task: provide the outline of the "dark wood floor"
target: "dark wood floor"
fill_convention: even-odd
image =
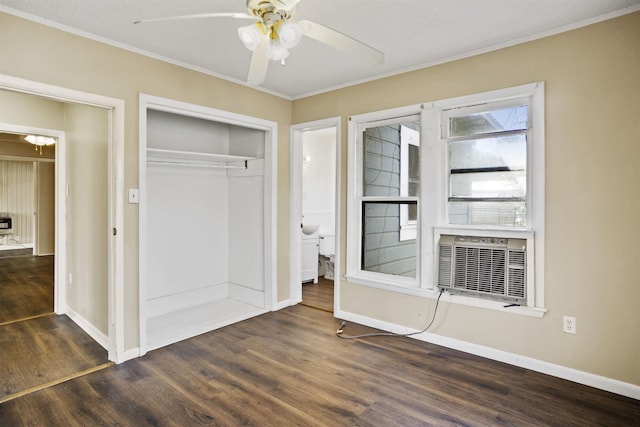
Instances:
[[[0,258],[0,324],[7,322],[53,312],[53,278],[54,256],[20,256],[18,257],[6,257]]]
[[[317,285],[311,282],[303,283],[302,288],[302,304],[311,307],[330,312],[334,312],[334,284],[333,279],[326,279],[323,277],[319,277]]]
[[[45,316],[0,326],[0,401],[8,397],[34,387],[67,377],[108,362],[107,351],[94,341],[65,315],[50,314]]]
[[[31,251],[26,249],[27,255],[22,251],[0,251],[4,254],[0,259],[0,402],[30,390],[48,385],[107,363],[107,352],[67,317],[53,315],[53,278],[54,256],[35,257],[27,253]]]
[[[378,337],[364,340],[341,340],[334,335],[339,323],[329,312],[298,305],[251,319],[156,350],[145,356],[43,390],[0,405],[0,425],[90,426],[95,425],[155,426],[238,425],[271,426],[446,426],[450,425],[481,426],[505,425],[516,426],[637,426],[640,422],[640,401],[634,400],[534,372],[407,338]],[[369,332],[369,328],[350,323],[349,334]]]
[[[0,250],[0,258],[6,258],[22,256],[30,256],[34,253],[32,248],[24,248],[22,249],[16,249]]]

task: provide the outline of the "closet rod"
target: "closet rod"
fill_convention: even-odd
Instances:
[[[247,169],[248,165],[247,166],[248,160],[242,161],[243,165],[218,164],[214,163],[203,163],[179,161],[147,161],[147,164],[157,165],[176,166],[198,167],[213,168],[239,169]]]

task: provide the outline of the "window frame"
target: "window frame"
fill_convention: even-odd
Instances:
[[[347,242],[347,259],[346,278],[350,282],[403,293],[434,298],[438,295],[437,280],[438,244],[442,234],[526,239],[527,245],[527,306],[504,308],[504,303],[470,296],[446,294],[442,296],[443,301],[542,318],[544,311],[544,275],[545,149],[544,82],[535,82],[518,86],[398,108],[353,116],[349,117],[348,138],[348,150],[351,161],[348,165]],[[526,100],[529,115],[527,141],[526,225],[522,227],[515,226],[464,225],[450,224],[448,218],[449,177],[448,172],[448,147],[444,140],[444,127],[448,125],[448,118],[457,113],[471,114],[474,110],[483,111],[516,104]],[[357,193],[357,187],[361,185],[363,161],[359,131],[363,125],[417,114],[421,115],[420,150],[420,183],[417,236],[417,271],[415,284],[408,284],[389,275],[373,274],[361,270],[359,263],[361,251],[361,214],[360,203],[362,192]]]
[[[415,143],[401,138],[400,171],[400,187],[401,195],[406,192],[408,197],[409,187],[411,181],[410,172],[409,174],[410,163],[409,159],[410,145],[417,146],[419,151],[420,142]],[[409,212],[408,205],[400,205],[400,241],[404,241],[413,239],[417,239],[418,223],[417,217],[414,221],[409,218]],[[401,125],[401,127],[409,128],[407,126]]]

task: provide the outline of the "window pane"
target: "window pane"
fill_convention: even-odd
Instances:
[[[512,226],[519,227],[526,226],[526,206],[525,202],[488,202],[480,201],[476,202],[472,201],[449,201],[449,223],[459,225],[480,225],[503,226]]]
[[[420,167],[419,146],[409,144],[408,147],[408,175],[407,179],[408,183],[408,196],[417,197],[419,192],[419,179]]]
[[[474,139],[452,142],[449,143],[449,166],[452,173],[469,171],[475,169],[494,169],[499,168],[503,170],[524,170],[526,167],[526,134],[516,134],[493,138]]]
[[[419,188],[419,141],[420,137],[419,128],[419,123],[414,120],[405,122],[368,128],[363,133],[363,196],[417,196]],[[413,184],[414,194],[408,194],[409,182]],[[401,167],[408,168],[401,172]]]
[[[401,240],[400,235],[400,224],[401,206],[406,203],[398,202],[383,203],[377,202],[364,202],[362,222],[363,244],[361,266],[362,270],[415,278],[417,261],[416,253],[416,238]],[[406,204],[415,206],[415,202]]]
[[[451,174],[450,181],[450,197],[481,198],[524,198],[526,195],[526,171],[522,170],[515,171],[506,171]]]
[[[528,109],[527,105],[521,105],[502,109],[499,109],[456,117],[450,117],[449,122],[449,137],[455,137],[466,136],[504,131],[525,130],[528,126]]]

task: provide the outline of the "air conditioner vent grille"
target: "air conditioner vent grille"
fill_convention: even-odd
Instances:
[[[438,287],[457,293],[467,294],[523,304],[526,299],[526,263],[525,240],[516,239],[473,238],[446,236],[441,236],[439,251]]]
[[[512,297],[521,298],[526,298],[526,286],[525,265],[526,259],[524,251],[517,251],[509,250],[509,272],[508,276],[509,280],[508,288],[509,290],[508,295]]]
[[[452,246],[440,246],[439,270],[438,285],[440,287],[447,286],[451,283],[452,273],[451,269],[452,265],[451,259],[452,253]]]

